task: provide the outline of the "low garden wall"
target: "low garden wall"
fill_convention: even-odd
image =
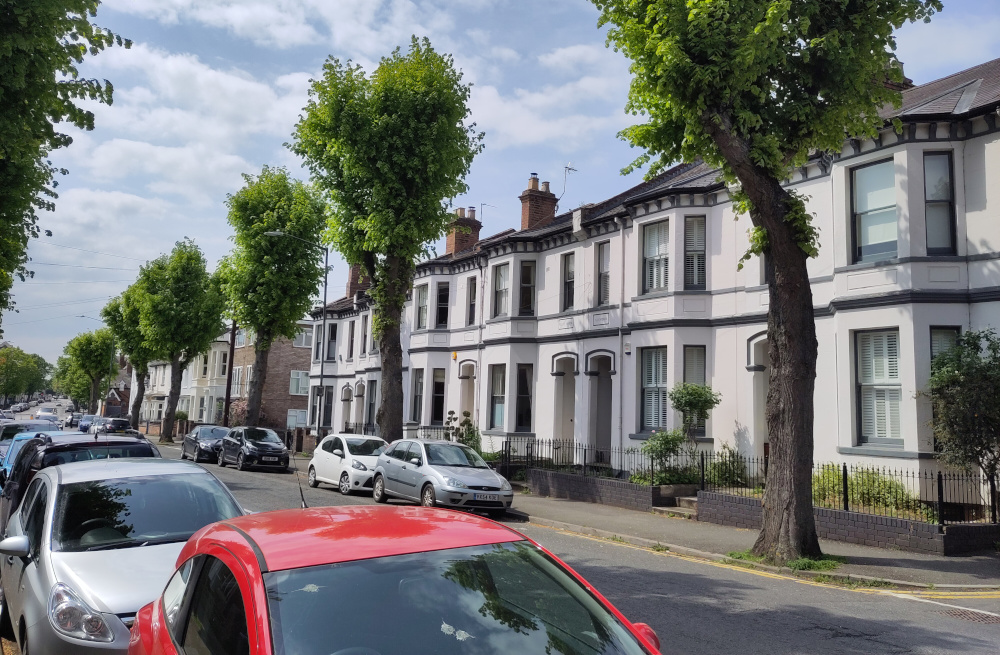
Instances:
[[[865,514],[834,509],[814,508],[817,532],[820,538],[878,547],[945,555],[954,555],[995,548],[995,544],[1000,540],[1000,524],[955,524],[943,526],[905,519]],[[698,520],[747,529],[759,529],[762,521],[762,507],[760,499],[700,490],[698,494]]]
[[[579,501],[597,503],[641,511],[651,511],[653,506],[653,493],[651,487],[632,483],[622,480],[562,473],[540,469],[527,469],[527,481],[533,494]]]

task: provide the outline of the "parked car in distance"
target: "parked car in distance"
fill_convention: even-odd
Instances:
[[[218,461],[218,452],[221,447],[223,439],[231,429],[216,425],[200,425],[192,429],[184,438],[182,444],[181,459],[192,458],[196,463],[204,459],[211,461]]]
[[[513,493],[509,482],[497,473],[471,448],[462,444],[439,440],[407,439],[394,442],[391,447],[379,455],[373,482],[373,500],[382,504],[392,497],[415,501],[429,507],[439,506],[457,509],[486,509],[493,518],[501,517],[512,504]]]
[[[83,416],[83,413],[69,413],[63,420],[63,428],[76,427]]]
[[[34,418],[39,419],[43,419],[55,421],[58,421],[58,416],[55,407],[40,407],[34,414]]]
[[[81,433],[69,433],[56,431],[37,435],[22,446],[13,461],[8,476],[0,468],[0,525],[6,526],[12,513],[20,505],[29,482],[39,471],[52,466],[75,462],[82,462],[99,459],[138,458],[160,458],[160,453],[156,447],[140,435],[93,435]]]
[[[98,418],[94,415],[84,414],[79,420],[77,427],[82,432],[89,432],[92,423],[95,418]]]
[[[122,434],[131,431],[131,424],[127,419],[121,418],[104,418],[100,424],[92,425],[91,432],[103,434]]]
[[[174,460],[138,460],[120,459],[56,466],[40,471],[30,483],[22,506],[12,517],[0,549],[0,582],[3,588],[2,618],[8,621],[0,629],[18,643],[22,653],[127,653],[134,614],[162,589],[174,571],[176,559],[189,537],[208,524],[242,515],[242,509],[223,484],[201,467]]]
[[[344,506],[259,513],[210,525],[191,537],[177,558],[178,568],[157,600],[139,610],[132,633],[129,655],[204,653],[391,655],[430,653],[445,655],[558,652],[615,655],[657,655],[659,642],[649,625],[631,623],[580,576],[541,546],[506,526],[467,514],[415,507]]]
[[[237,427],[231,429],[223,439],[217,458],[217,464],[221,467],[233,462],[238,470],[244,470],[251,467],[272,468],[282,471],[287,471],[289,460],[289,454],[282,441],[272,429],[258,427]]]
[[[58,426],[48,421],[38,420],[19,420],[0,425],[0,459],[5,455],[13,437],[18,434],[25,433],[37,433],[58,430]],[[2,530],[2,525],[0,525],[0,530]]]
[[[338,434],[325,437],[316,450],[308,465],[308,486],[315,488],[321,483],[336,484],[342,494],[347,495],[354,490],[371,489],[373,476],[378,457],[389,444],[381,438],[351,434]]]
[[[92,434],[100,433],[104,427],[110,419],[106,417],[100,416],[95,416],[92,420],[88,429],[88,432]]]
[[[15,411],[11,409],[0,410],[0,419],[15,420]]]

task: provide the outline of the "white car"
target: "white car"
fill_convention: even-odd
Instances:
[[[308,482],[310,487],[316,488],[321,482],[338,485],[340,492],[346,496],[355,490],[372,489],[372,478],[378,457],[388,445],[382,438],[352,434],[327,435],[315,451],[308,465]]]

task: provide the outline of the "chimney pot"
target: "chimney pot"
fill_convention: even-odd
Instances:
[[[522,204],[522,217],[521,230],[529,230],[545,226],[554,220],[557,198],[550,190],[550,186],[548,181],[541,183],[541,189],[539,189],[539,181],[537,173],[532,173],[529,179],[528,187],[519,197]]]
[[[550,185],[549,181],[543,181],[541,184],[541,191],[546,192],[550,192]]]
[[[457,208],[456,211],[456,215],[460,218],[464,218],[466,214],[465,213],[465,208]]]
[[[528,183],[528,190],[539,190],[539,181],[536,173],[531,173]]]
[[[476,217],[476,211],[475,207],[469,207],[467,211],[467,217],[471,219],[475,219]]]

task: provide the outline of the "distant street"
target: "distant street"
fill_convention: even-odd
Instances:
[[[733,655],[932,653],[996,654],[1000,640],[1000,623],[987,624],[947,614],[967,607],[1000,614],[1000,592],[960,594],[930,602],[874,590],[850,590],[651,551],[608,541],[531,525],[512,523],[514,527],[541,543],[578,570],[632,620],[648,622],[660,636],[664,653],[719,655]],[[295,475],[220,468],[213,463],[202,464],[221,479],[246,508],[257,511],[299,507],[301,501]],[[311,490],[305,483],[306,460],[298,460],[303,493],[309,506],[330,506],[372,503],[370,495],[343,496],[330,485]],[[164,457],[179,458],[179,447],[162,446]]]

